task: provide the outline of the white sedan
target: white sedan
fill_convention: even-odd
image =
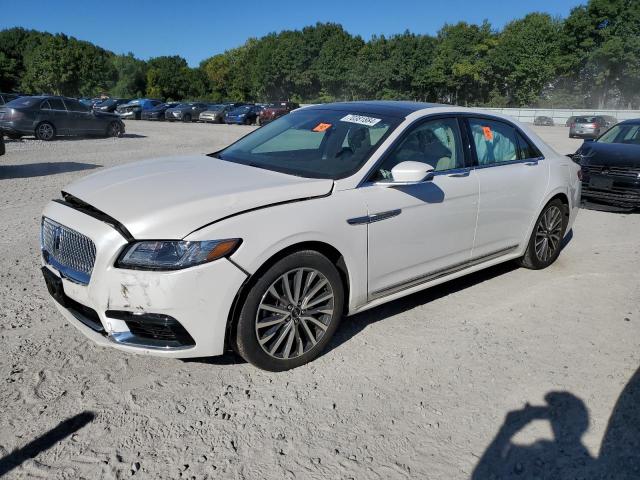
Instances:
[[[312,106],[296,110],[214,154],[162,158],[124,165],[87,176],[72,184],[44,208],[41,236],[43,271],[49,291],[65,318],[97,343],[131,352],[171,357],[218,356],[230,347],[259,368],[276,371],[297,367],[317,357],[330,340],[342,318],[457,277],[513,259],[526,268],[543,269],[555,261],[577,213],[581,190],[580,167],[548,146],[528,128],[508,118],[468,109],[409,102],[351,102]]]

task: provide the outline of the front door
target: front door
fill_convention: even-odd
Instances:
[[[470,168],[469,159],[465,153],[459,120],[454,117],[426,120],[410,128],[365,185],[360,188],[368,208],[368,289],[370,299],[384,296],[429,280],[469,261],[471,256],[477,217],[479,184],[476,172]],[[432,180],[417,185],[401,186],[387,186],[375,185],[376,181],[390,178],[390,170],[402,161],[420,161],[432,165],[435,170]]]

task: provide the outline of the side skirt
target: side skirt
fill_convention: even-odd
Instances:
[[[518,245],[514,245],[479,257],[444,268],[416,278],[375,291],[369,294],[369,300],[371,301],[385,297],[428,283],[432,282],[482,264],[490,262],[513,253],[517,250]]]

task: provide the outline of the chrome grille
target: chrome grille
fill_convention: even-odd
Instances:
[[[90,279],[95,261],[96,249],[94,242],[84,235],[46,217],[43,217],[41,227],[41,247],[44,260],[58,270],[62,276],[81,284],[88,284]]]

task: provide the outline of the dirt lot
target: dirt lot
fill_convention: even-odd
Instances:
[[[583,466],[597,466],[614,478],[639,478],[624,461],[638,461],[640,430],[640,358],[640,215],[581,211],[572,238],[553,267],[536,272],[503,265],[352,317],[343,323],[328,352],[310,365],[279,375],[260,371],[231,355],[191,362],[129,355],[96,346],[60,318],[48,297],[39,270],[38,230],[42,207],[71,181],[97,169],[154,156],[211,151],[232,141],[252,127],[129,122],[126,138],[61,140],[46,144],[32,139],[7,143],[7,156],[0,158],[0,366],[0,472],[11,478],[111,478],[350,479],[464,479],[489,478],[488,465],[520,478],[585,478]],[[565,127],[539,128],[543,136],[562,153],[573,152],[580,142],[568,139]],[[501,448],[511,438],[520,448]]]

